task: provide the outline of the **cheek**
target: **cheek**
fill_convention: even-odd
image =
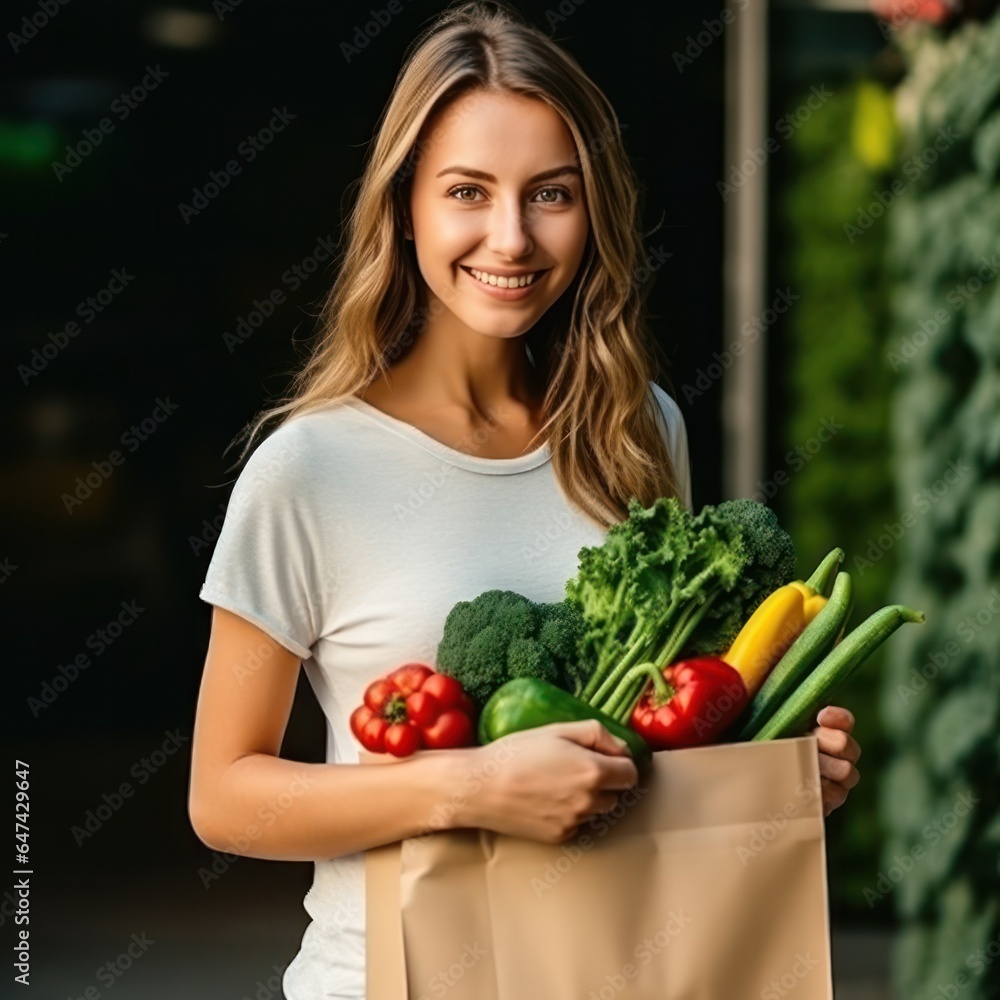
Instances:
[[[539,230],[539,237],[544,239],[547,246],[562,259],[576,263],[582,258],[589,230],[588,216],[583,212],[578,212],[551,218],[543,230]]]

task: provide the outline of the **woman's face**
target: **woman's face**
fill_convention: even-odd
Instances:
[[[411,231],[420,270],[427,285],[431,316],[441,304],[467,327],[489,337],[514,338],[529,330],[569,286],[579,268],[585,249],[589,222],[575,142],[562,117],[544,101],[519,95],[469,91],[427,122],[419,147],[410,200]],[[533,274],[532,284],[518,285],[524,278],[506,277]]]

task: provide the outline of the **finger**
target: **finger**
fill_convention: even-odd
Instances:
[[[824,816],[829,816],[832,811],[842,805],[846,800],[848,792],[842,785],[825,779],[820,779],[823,783],[822,798],[824,812]]]
[[[855,717],[848,709],[837,706],[826,706],[817,714],[817,722],[822,726],[844,730],[850,734],[855,724]]]
[[[622,791],[634,788],[638,781],[638,769],[631,757],[621,758],[617,757],[605,756],[600,759],[601,777],[599,784],[600,788],[611,791]]]
[[[861,748],[855,739],[846,731],[825,726],[815,728],[814,733],[817,737],[819,751],[828,755],[841,758],[856,763],[860,756]]]
[[[617,792],[603,791],[594,797],[592,808],[592,812],[596,815],[606,813],[615,808],[619,801],[619,796]]]
[[[630,756],[630,751],[625,741],[610,733],[602,723],[594,718],[572,722],[551,724],[554,730],[561,736],[582,746],[604,754],[615,756]]]
[[[833,782],[843,785],[846,791],[854,787],[860,781],[860,774],[851,762],[824,754],[819,754],[819,770],[821,777],[825,777]]]

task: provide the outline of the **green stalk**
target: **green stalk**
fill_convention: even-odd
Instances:
[[[604,677],[608,668],[608,661],[602,658],[584,686],[582,692],[578,695],[583,701],[590,702],[594,692]],[[619,582],[614,601],[616,607],[620,606],[626,588],[627,578],[623,576]],[[636,631],[634,625],[632,634]]]
[[[614,717],[623,724],[627,724],[634,708],[646,687],[648,681],[642,677],[634,680],[629,688],[629,695],[623,703],[622,708],[618,711]]]
[[[648,636],[661,635],[670,617],[669,612],[655,627],[643,629],[638,640],[633,643],[616,666],[605,678],[596,692],[583,699],[596,708],[607,711],[609,705],[620,705],[620,699],[624,693],[620,689],[625,677],[638,660],[646,653],[647,658],[658,664],[670,664],[684,646],[722,589],[721,585],[713,588],[700,604],[688,603],[679,621],[667,629],[667,638],[660,650],[653,657],[648,656]]]
[[[666,665],[673,663],[723,588],[719,585],[710,591],[706,599],[699,605],[690,607],[680,628],[672,630],[658,653],[652,658],[655,663]]]
[[[617,719],[617,714],[629,700],[629,694],[636,679],[642,679],[644,688],[647,681],[652,678],[657,697],[664,701],[673,696],[673,690],[663,677],[661,669],[654,663],[650,661],[646,661],[630,669],[612,697],[601,709]]]

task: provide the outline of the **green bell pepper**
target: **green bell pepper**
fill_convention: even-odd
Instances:
[[[644,773],[652,764],[652,755],[649,746],[640,734],[572,695],[567,691],[539,678],[523,677],[508,681],[495,691],[483,708],[478,723],[478,738],[482,745],[510,734],[552,723],[597,719],[613,734],[626,742],[639,773]]]

